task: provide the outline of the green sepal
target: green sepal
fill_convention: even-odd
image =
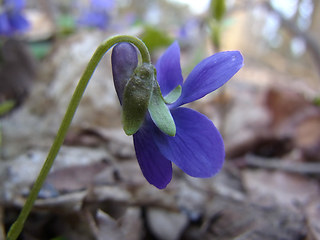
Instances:
[[[181,85],[179,85],[174,89],[169,93],[169,94],[164,97],[164,99],[165,103],[170,104],[174,103],[180,96],[182,91],[182,89]]]
[[[123,128],[127,135],[132,135],[138,131],[142,124],[144,120],[148,107],[153,90],[154,75],[155,71],[153,65],[144,63],[136,68],[133,75],[128,82],[125,87],[123,95],[123,112],[122,116]]]
[[[172,116],[162,96],[160,88],[156,80],[154,83],[153,90],[148,109],[149,112],[153,121],[160,130],[164,133],[170,136],[175,136],[176,132],[176,127]]]

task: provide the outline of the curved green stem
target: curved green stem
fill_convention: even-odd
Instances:
[[[50,170],[64,140],[68,129],[78,106],[88,83],[99,62],[105,53],[115,44],[121,42],[129,42],[135,45],[139,50],[141,54],[142,60],[145,63],[151,63],[150,56],[147,48],[143,42],[137,38],[125,35],[120,35],[109,38],[98,47],[89,62],[73,94],[66,112],[56,136],[48,154],[47,158],[41,170],[19,215],[17,219],[11,227],[7,235],[7,240],[16,240],[23,228],[25,222],[32,208],[40,190]]]

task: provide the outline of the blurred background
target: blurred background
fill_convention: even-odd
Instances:
[[[71,240],[75,239],[184,240],[208,239],[307,240],[320,239],[320,195],[319,191],[320,155],[320,0],[310,0],[140,0],[2,0],[0,19],[0,239],[5,239],[5,233],[16,218],[37,175],[51,145],[76,85],[93,53],[100,43],[109,37],[118,34],[134,35],[142,39],[149,49],[154,64],[169,45],[177,39],[181,49],[181,65],[184,77],[203,59],[219,51],[240,50],[244,57],[244,67],[221,89],[188,106],[208,116],[222,133],[226,149],[225,165],[219,174],[209,179],[194,179],[175,167],[172,181],[165,190],[157,190],[144,179],[137,163],[131,138],[124,135],[121,124],[121,109],[113,87],[110,57],[110,51],[106,53],[95,72],[82,100],[63,146],[20,238],[29,240],[40,239]]]

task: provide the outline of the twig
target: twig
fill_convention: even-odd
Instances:
[[[307,174],[320,175],[320,163],[292,163],[284,162],[283,160],[274,158],[265,158],[251,155],[247,155],[246,154],[245,159],[246,164],[250,166],[263,168],[279,170],[296,173],[303,174]]]
[[[284,18],[282,14],[280,12],[273,8],[270,2],[265,2],[264,4],[269,11],[271,11],[276,14],[279,18],[283,27],[289,31],[293,35],[301,37],[305,42],[313,58],[315,63],[318,70],[319,76],[320,74],[320,46],[318,41],[312,34],[305,31],[300,30],[297,25],[293,22]]]

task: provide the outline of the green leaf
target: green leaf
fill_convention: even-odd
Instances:
[[[5,114],[11,110],[12,110],[15,105],[15,102],[12,100],[8,100],[0,104],[0,116],[4,115]]]
[[[74,18],[71,14],[61,14],[57,19],[57,24],[59,28],[59,33],[62,35],[66,36],[71,34],[75,32],[76,26],[76,24]]]
[[[157,82],[155,80],[153,90],[151,98],[148,109],[150,114],[153,121],[160,130],[164,133],[170,136],[175,136],[176,132],[176,127],[173,119],[169,109],[168,108],[162,96],[160,88]]]
[[[29,47],[31,52],[35,58],[40,60],[47,56],[51,50],[52,48],[52,42],[48,41],[45,41],[41,42],[35,42],[30,44]]]
[[[152,52],[158,48],[165,47],[169,46],[173,41],[173,40],[169,35],[169,34],[165,32],[154,26],[146,26],[144,29],[144,31],[140,37],[141,39],[146,45],[150,52]]]
[[[164,97],[165,103],[169,104],[173,103],[180,97],[182,89],[181,85],[178,85],[176,88],[171,91],[168,95]]]
[[[127,135],[132,135],[138,131],[142,124],[144,120],[148,107],[153,89],[154,76],[155,72],[153,65],[149,64],[143,64],[136,68],[133,75],[128,82],[125,87],[123,97],[123,112],[122,116],[123,126],[124,130]]]
[[[224,16],[226,11],[226,7],[225,0],[211,0],[210,11],[211,9],[211,15],[215,20],[220,21],[222,20]]]
[[[320,96],[316,97],[313,99],[313,101],[314,105],[319,106],[320,106]]]

